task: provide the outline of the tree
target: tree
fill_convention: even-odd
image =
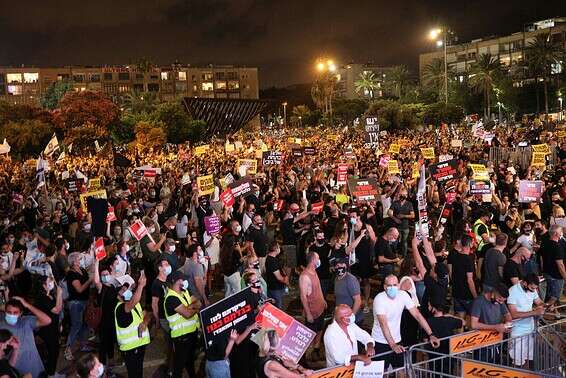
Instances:
[[[317,107],[325,113],[330,113],[332,116],[332,104],[335,88],[337,81],[337,76],[332,72],[324,72],[313,84],[311,90],[311,94],[313,101]]]
[[[10,121],[3,125],[0,129],[0,140],[6,139],[11,146],[14,153],[21,155],[38,155],[45,147],[49,141],[53,133],[53,126],[40,120],[27,119],[18,122]]]
[[[422,120],[425,125],[432,125],[439,126],[442,122],[450,124],[451,123],[459,123],[464,117],[464,113],[463,109],[459,106],[452,104],[447,104],[443,102],[437,102],[437,103],[428,105],[423,109],[422,116]]]
[[[195,134],[191,133],[192,119],[180,103],[167,102],[158,105],[154,112],[149,115],[149,119],[153,124],[162,123],[167,137],[167,142],[177,144],[182,143],[195,137]]]
[[[410,80],[410,73],[406,67],[402,65],[399,65],[392,68],[387,77],[388,77],[389,81],[393,84],[394,94],[400,99],[403,95],[404,89],[408,84]]]
[[[291,114],[290,120],[292,125],[299,126],[306,125],[306,123],[305,123],[310,115],[311,111],[306,105],[298,105],[294,107],[293,108]]]
[[[379,84],[376,78],[374,73],[370,71],[364,71],[359,75],[359,79],[354,82],[355,91],[362,96],[368,96],[372,101],[374,98],[374,92],[379,88]]]
[[[502,69],[501,64],[498,58],[494,57],[490,54],[481,54],[475,63],[472,65],[470,79],[470,84],[472,88],[478,92],[483,94],[485,106],[484,109],[484,116],[490,119],[491,113],[491,97],[495,82],[500,76]]]
[[[429,91],[437,94],[437,100],[440,100],[443,94],[444,90],[444,73],[445,75],[444,66],[444,61],[439,58],[435,58],[428,64],[424,67],[423,72],[423,84],[425,88]]]
[[[341,100],[336,100],[333,106],[334,108],[334,115],[337,120],[342,123],[346,125],[352,125],[354,120],[359,117],[361,117],[368,108],[368,102],[362,99],[347,100],[345,99],[339,99]]]
[[[73,144],[73,151],[82,151],[84,152],[94,150],[95,146],[94,143],[97,139],[100,145],[109,141],[109,130],[98,126],[92,123],[88,122],[80,126],[71,128],[65,131],[64,141],[66,145]]]
[[[50,112],[40,108],[24,104],[11,104],[0,100],[0,126],[8,122],[19,122],[27,120],[36,120],[53,125],[53,118]]]
[[[529,43],[527,57],[527,64],[533,74],[534,73],[537,80],[542,79],[544,88],[545,112],[548,116],[549,111],[548,100],[548,82],[550,79],[552,65],[558,63],[563,55],[565,53],[560,46],[552,40],[550,33],[548,34],[538,34],[533,41]]]
[[[54,120],[56,127],[66,132],[78,127],[89,124],[101,129],[101,133],[108,132],[110,126],[119,121],[120,110],[111,100],[101,93],[90,91],[84,91],[80,92],[69,92],[64,95],[59,104],[59,108],[54,111]]]
[[[136,136],[135,143],[137,147],[142,149],[142,150],[151,148],[161,146],[166,142],[166,133],[164,129],[164,125],[161,123],[154,124],[156,123],[144,122],[142,121],[135,125],[135,134]]]
[[[73,87],[71,83],[67,81],[54,81],[43,94],[40,98],[40,103],[42,107],[46,109],[53,110],[57,108],[61,99],[68,92],[73,90]]]

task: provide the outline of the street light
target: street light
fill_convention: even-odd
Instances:
[[[444,46],[444,83],[445,99],[445,103],[448,104],[448,90],[447,67],[447,40],[448,30],[445,28],[434,28],[429,33],[429,38],[432,40],[436,40],[437,47]],[[441,36],[442,34],[442,39],[437,39]]]
[[[283,108],[284,112],[284,126],[288,125],[287,124],[286,108],[288,104],[286,101],[282,103],[284,110]]]
[[[339,75],[335,74],[337,70],[337,66],[332,59],[318,59],[316,64],[316,68],[319,73],[321,78],[323,78],[327,85],[331,83],[334,78],[340,81]],[[328,111],[332,116],[332,95],[333,89],[331,87],[327,97],[325,94],[324,102],[325,112]]]
[[[559,105],[559,118],[560,122],[562,120],[563,104],[563,99],[562,97],[558,97]]]

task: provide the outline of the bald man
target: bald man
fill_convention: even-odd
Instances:
[[[334,320],[327,329],[324,336],[324,341],[327,367],[331,367],[344,364],[347,365],[356,361],[363,361],[366,366],[371,362],[371,356],[375,355],[374,346],[374,342],[370,334],[363,330],[355,324],[355,317],[351,309],[348,305],[343,304],[336,307],[334,313]],[[366,353],[360,354],[358,350],[358,341],[366,346]]]
[[[519,247],[515,252],[511,258],[506,261],[503,267],[503,281],[507,286],[509,288],[515,285],[524,278],[525,274],[524,270],[524,266],[525,262],[529,261],[531,257],[532,253],[528,248],[524,247]]]

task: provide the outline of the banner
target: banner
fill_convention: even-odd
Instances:
[[[361,201],[365,200],[370,201],[375,200],[379,197],[378,190],[378,186],[376,178],[370,177],[372,178],[360,179],[348,179],[348,186],[350,194],[355,201]]]
[[[205,216],[204,219],[204,224],[206,232],[211,235],[214,235],[219,233],[221,229],[221,222],[219,217],[215,215],[211,215],[213,216]]]
[[[312,147],[304,147],[303,150],[304,155],[307,156],[311,156],[316,155],[316,148]]]
[[[198,195],[201,196],[209,195],[213,193],[214,193],[214,180],[213,175],[207,175],[205,176],[201,176],[197,177],[197,181]]]
[[[199,156],[203,155],[208,151],[210,150],[210,145],[207,144],[205,145],[198,146],[194,148],[194,155]]]
[[[483,347],[503,341],[503,335],[496,331],[489,331],[485,330],[483,331],[475,331],[453,336],[449,340],[449,350],[450,354],[457,354],[481,347]]]
[[[536,145],[531,145],[533,153],[543,153],[546,155],[550,154],[551,152],[549,147],[548,144],[540,144]]]
[[[118,220],[117,219],[117,218],[114,211],[114,207],[113,206],[109,206],[108,209],[107,217],[106,218],[106,222],[110,222]]]
[[[216,343],[222,341],[228,337],[232,329],[236,329],[240,334],[244,331],[246,327],[254,322],[253,309],[252,304],[253,298],[250,286],[207,307],[200,311],[200,318],[206,349]]]
[[[389,153],[392,153],[399,154],[400,150],[400,145],[398,144],[391,144],[389,147]]]
[[[319,214],[322,210],[324,206],[324,202],[323,201],[319,201],[319,202],[311,204],[311,211],[316,212],[314,213]]]
[[[295,157],[303,157],[303,149],[301,148],[293,148],[292,151],[292,156]]]
[[[452,139],[451,142],[451,147],[456,148],[461,148],[462,146],[462,140],[456,139]]]
[[[539,202],[542,196],[543,190],[543,181],[524,180],[520,180],[519,185],[519,202],[522,203]]]
[[[434,147],[430,147],[426,148],[422,148],[420,149],[424,159],[433,160],[435,159],[435,152]]]
[[[270,328],[275,329],[280,339],[275,352],[297,364],[313,340],[315,336],[314,332],[302,324],[286,313],[271,304],[267,303],[262,308],[256,318],[257,323],[263,328]]]
[[[511,378],[509,377],[518,378],[542,378],[543,376],[538,374],[527,372],[523,370],[518,370],[510,367],[479,362],[464,359],[462,362],[462,369],[461,376],[464,377],[487,378]]]
[[[262,163],[264,166],[271,165],[279,165],[282,163],[283,157],[283,153],[279,151],[266,151],[262,153]]]
[[[248,178],[244,178],[242,179],[234,182],[230,184],[229,185],[229,189],[230,187],[234,199],[235,199],[241,196],[246,197],[252,194],[252,183],[250,179]]]
[[[349,165],[347,164],[339,164],[337,170],[337,184],[338,186],[345,185],[347,182],[347,177]]]
[[[388,174],[392,175],[395,174],[400,174],[400,172],[398,162],[397,160],[388,160],[387,164]]]
[[[469,167],[472,169],[473,173],[473,179],[478,180],[489,180],[489,174],[486,167],[482,164],[469,164]]]
[[[419,234],[423,237],[429,237],[429,230],[427,209],[426,192],[426,172],[424,164],[421,167],[420,178],[418,183],[417,194],[417,198],[419,217],[418,226],[419,224]]]
[[[491,190],[490,181],[488,180],[470,180],[470,188],[469,193],[472,194],[491,194]]]
[[[234,197],[231,189],[229,188],[228,187],[225,191],[220,194],[220,199],[226,208],[228,208],[234,205]]]
[[[237,164],[238,173],[243,177],[247,175],[255,175],[257,172],[257,160],[255,159],[238,159]]]
[[[344,155],[346,159],[355,159],[355,154],[354,156],[353,148],[350,146],[344,149]]]
[[[458,162],[456,159],[454,159],[443,162],[429,165],[429,170],[430,174],[435,181],[442,182],[447,181],[458,177],[458,172],[457,170],[458,166]]]
[[[351,364],[346,366],[340,366],[329,369],[325,369],[314,372],[309,378],[352,378],[354,373],[355,365]]]
[[[365,133],[364,138],[365,144],[364,142],[364,147],[369,148],[375,148],[379,146],[379,125],[377,122],[377,118],[369,117],[371,118],[366,118]]]
[[[144,236],[149,235],[149,233],[147,229],[141,220],[138,219],[128,227],[131,233],[137,241],[140,241]]]
[[[106,253],[104,245],[104,241],[102,237],[98,237],[95,241],[95,256],[97,261],[99,261],[105,258],[106,257]]]
[[[85,180],[76,178],[74,179],[68,179],[66,182],[67,190],[70,192],[75,192],[80,191],[81,188]]]

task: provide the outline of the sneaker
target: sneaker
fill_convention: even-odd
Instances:
[[[74,360],[74,356],[73,355],[70,347],[68,347],[65,349],[64,356],[67,361],[71,361]]]
[[[367,306],[365,306],[363,310],[363,313],[366,314],[370,312],[370,308]]]

